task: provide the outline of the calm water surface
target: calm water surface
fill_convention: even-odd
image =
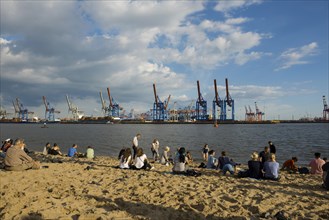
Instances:
[[[123,147],[131,147],[132,139],[136,133],[141,133],[142,137],[139,144],[144,150],[148,156],[151,156],[150,146],[154,138],[159,139],[160,147],[170,146],[173,153],[177,147],[181,146],[192,152],[195,159],[201,159],[202,153],[202,148],[205,143],[209,144],[210,148],[215,150],[217,157],[224,149],[235,161],[246,163],[249,159],[249,155],[254,151],[260,152],[270,139],[277,148],[277,158],[280,163],[294,156],[299,157],[299,164],[307,164],[313,157],[314,152],[321,152],[323,157],[329,157],[329,123],[323,123],[321,124],[251,124],[245,125],[241,124],[221,125],[216,129],[210,124],[206,125],[198,124],[185,125],[151,124],[138,124],[134,125],[118,124],[48,124],[48,128],[41,128],[42,124],[0,124],[1,133],[1,140],[20,137],[25,138],[28,149],[36,151],[42,151],[46,142],[57,143],[61,148],[62,152],[67,153],[69,147],[74,143],[78,144],[78,151],[85,152],[86,146],[91,145],[95,147],[95,154],[100,155],[117,156],[119,151]]]

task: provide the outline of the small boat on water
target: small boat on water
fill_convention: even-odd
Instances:
[[[45,122],[42,127],[41,125],[41,128],[48,128],[47,124]]]

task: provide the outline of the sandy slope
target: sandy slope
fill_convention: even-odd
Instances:
[[[143,171],[123,170],[116,168],[118,161],[112,158],[104,157],[99,157],[95,160],[59,158],[64,163],[59,163],[55,157],[37,155],[38,159],[43,161],[43,165],[48,165],[49,169],[33,170],[17,172],[0,171],[0,219],[118,219],[249,219],[272,218],[278,211],[283,210],[293,219],[329,219],[329,193],[320,187],[321,181],[319,176],[303,175],[296,175],[283,173],[280,182],[252,180],[248,178],[242,179],[232,176],[223,176],[214,170],[202,170],[202,177],[189,177],[171,174],[171,168],[155,163],[155,170],[149,171]]]

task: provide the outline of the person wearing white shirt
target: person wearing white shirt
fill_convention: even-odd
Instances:
[[[129,169],[132,162],[131,148],[130,150],[130,148],[127,148],[121,156],[120,161],[120,165],[118,166],[122,169]]]
[[[152,151],[154,161],[158,161],[159,159],[159,141],[156,139],[154,139],[152,143],[151,151]]]
[[[133,144],[132,149],[133,147],[133,157],[135,160],[136,156],[136,155],[138,147],[138,140],[139,140],[141,136],[142,135],[138,133],[133,139],[133,143],[131,144]]]
[[[151,170],[155,168],[151,166],[148,160],[146,155],[143,153],[143,149],[142,148],[138,148],[137,150],[136,157],[134,161],[135,168],[139,170],[140,169]]]

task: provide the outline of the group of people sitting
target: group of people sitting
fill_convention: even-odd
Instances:
[[[19,138],[14,141],[11,139],[6,139],[3,143],[0,153],[1,158],[4,158],[4,169],[11,171],[18,171],[30,169],[40,169],[41,167],[39,162],[32,159],[28,154],[31,153],[26,147],[24,139]],[[77,152],[77,144],[73,144],[71,148],[69,148],[67,156],[70,157],[86,157],[90,159],[94,159],[94,150],[92,146],[88,146],[86,153],[82,154]],[[59,155],[63,156],[62,151],[61,153],[60,148],[56,143],[51,147],[50,143],[46,143],[43,152],[44,155]]]

